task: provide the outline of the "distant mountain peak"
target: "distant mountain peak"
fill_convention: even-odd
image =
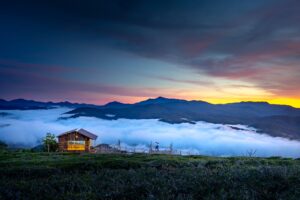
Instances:
[[[242,101],[240,102],[226,103],[222,105],[266,105],[264,106],[273,105],[277,105],[275,104],[271,104],[267,102],[261,101]]]
[[[157,100],[163,100],[161,99],[167,100],[165,99],[169,99],[171,98],[167,98],[160,96],[156,98],[153,98]]]
[[[269,103],[268,102],[260,101],[243,101],[239,103],[255,104],[262,104],[269,105]]]
[[[160,97],[154,98],[150,98],[146,100],[136,103],[138,105],[143,105],[154,104],[169,103],[184,102],[186,102],[186,100],[176,99],[171,98],[167,98],[159,96]]]
[[[33,100],[30,100],[19,98],[20,99],[16,99],[8,101],[4,100],[0,100],[0,109],[7,110],[21,110],[40,109],[50,109],[59,106],[63,106],[72,108],[85,107],[99,107],[96,105],[88,104],[84,104],[72,103],[67,101],[61,102],[57,102],[57,103],[49,101],[50,102],[41,102]]]
[[[21,98],[17,98],[19,99],[14,99],[9,102],[37,102],[33,100],[28,100]]]
[[[113,101],[111,102],[110,102],[104,105],[104,106],[113,105],[120,105],[124,103],[122,103],[117,101]]]
[[[113,102],[110,102],[104,105],[103,107],[106,108],[124,108],[130,106],[131,106],[131,104],[127,104],[116,101],[111,101]]]

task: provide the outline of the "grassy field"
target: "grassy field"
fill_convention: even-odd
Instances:
[[[142,154],[124,155],[79,154],[61,153],[41,153],[2,151],[0,155],[0,199],[285,199],[300,199],[300,159],[268,158],[252,158],[240,157],[222,158],[198,156],[147,155]]]

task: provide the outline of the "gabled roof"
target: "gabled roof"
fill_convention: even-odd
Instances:
[[[56,137],[58,137],[71,133],[76,132],[85,136],[93,140],[96,140],[98,136],[84,129],[74,129],[60,134]]]
[[[88,131],[84,129],[79,129],[81,130],[76,131],[82,134],[82,135],[86,135],[85,136],[90,138],[91,139],[96,140],[98,136],[92,133],[91,133]]]

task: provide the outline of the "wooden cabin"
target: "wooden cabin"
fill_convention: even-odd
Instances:
[[[91,150],[93,140],[95,140],[97,139],[97,135],[94,134],[87,131],[88,130],[80,129],[75,129],[63,133],[57,136],[58,137],[59,151],[66,152],[90,152]]]

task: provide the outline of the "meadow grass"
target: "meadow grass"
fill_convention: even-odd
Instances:
[[[129,199],[296,199],[300,199],[300,160],[276,157],[266,158],[232,157],[225,158],[204,156],[149,155],[145,154],[91,154],[26,152],[12,151],[1,151],[0,156],[0,199]]]

